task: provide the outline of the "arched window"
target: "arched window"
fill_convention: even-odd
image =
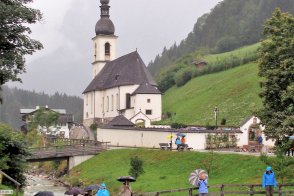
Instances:
[[[131,96],[128,92],[126,95],[126,109],[130,109],[131,107]]]
[[[107,41],[107,43],[105,43],[105,56],[110,56],[110,45]]]

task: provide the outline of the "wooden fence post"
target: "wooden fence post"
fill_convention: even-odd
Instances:
[[[156,196],[159,196],[159,192],[156,192]]]
[[[191,187],[189,190],[189,196],[193,196],[192,191],[193,193],[193,189]]]
[[[250,185],[250,196],[254,196],[254,189],[253,191],[254,186],[252,185]]]
[[[221,196],[224,196],[224,185],[222,184],[220,188],[221,188],[221,194],[220,192]]]
[[[282,196],[283,195],[282,190],[282,185],[280,185],[278,186],[279,196]]]

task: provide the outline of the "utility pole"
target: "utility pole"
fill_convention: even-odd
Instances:
[[[217,117],[218,113],[218,109],[216,105],[214,110],[215,116],[215,129],[217,129],[217,119],[218,115]]]

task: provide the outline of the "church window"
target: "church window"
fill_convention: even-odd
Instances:
[[[130,109],[131,107],[131,96],[128,92],[126,95],[126,109]]]
[[[145,113],[147,115],[152,115],[152,110],[146,110]]]
[[[151,99],[147,99],[147,103],[150,103],[151,101]]]
[[[109,112],[109,96],[107,96],[107,106],[106,111]]]
[[[110,56],[110,45],[107,41],[107,43],[105,43],[105,56]]]
[[[116,109],[119,110],[119,96],[117,92],[116,97],[116,103],[117,101],[116,105]]]
[[[102,97],[102,111],[104,114],[105,109],[104,111],[105,106],[104,101],[104,97]]]
[[[114,98],[112,94],[111,96],[111,111],[113,111],[114,107]]]
[[[94,94],[92,92],[91,95],[91,102],[90,106],[91,110],[91,114],[93,114],[93,103],[94,99],[93,101]]]
[[[86,99],[85,97],[86,101],[86,105],[88,105],[88,94],[86,94]]]
[[[86,112],[86,118],[88,118],[89,114],[88,116],[88,112]]]

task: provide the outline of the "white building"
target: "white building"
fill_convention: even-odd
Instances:
[[[59,136],[65,138],[69,138],[69,134],[71,126],[73,125],[74,119],[73,115],[71,114],[67,114],[65,109],[51,109],[47,106],[43,107],[36,106],[36,108],[34,109],[20,109],[20,113],[22,116],[22,120],[25,124],[21,126],[21,130],[26,132],[27,130],[28,132],[28,126],[33,118],[36,112],[37,112],[41,109],[44,109],[44,112],[51,112],[56,113],[60,116],[59,117],[57,121],[57,124],[51,126],[47,128],[46,126],[42,126],[38,125],[38,131],[46,134],[49,135]]]
[[[84,124],[88,126],[94,122],[99,123],[107,123],[115,117],[121,114],[136,123],[137,120],[141,120],[137,114],[141,112],[147,116],[152,121],[156,121],[161,120],[162,107],[161,98],[161,93],[158,89],[156,83],[149,72],[137,51],[125,55],[116,59],[117,36],[114,35],[115,29],[113,24],[109,17],[109,0],[100,0],[101,4],[101,17],[95,26],[96,35],[93,39],[94,46],[93,73],[93,79],[83,93],[84,95]]]
[[[208,135],[227,135],[231,138],[236,138],[236,146],[241,149],[243,148],[248,150],[252,149],[249,147],[254,147],[258,146],[257,137],[258,135],[262,135],[263,139],[263,146],[270,150],[274,145],[274,141],[270,139],[267,141],[263,132],[264,128],[259,124],[260,120],[253,116],[245,120],[239,127],[231,128],[222,128],[215,130],[208,130],[203,127],[202,129],[194,129],[190,128],[185,130],[178,130],[167,128],[139,128],[133,127],[134,124],[129,120],[123,117],[124,116],[120,116],[113,119],[107,126],[98,128],[97,131],[97,140],[111,143],[109,144],[115,146],[138,147],[155,148],[159,148],[159,143],[170,143],[170,139],[168,136],[172,134],[173,136],[172,140],[173,148],[176,148],[175,141],[177,132],[183,132],[186,136],[187,144],[195,150],[203,150],[208,147],[207,140]]]

